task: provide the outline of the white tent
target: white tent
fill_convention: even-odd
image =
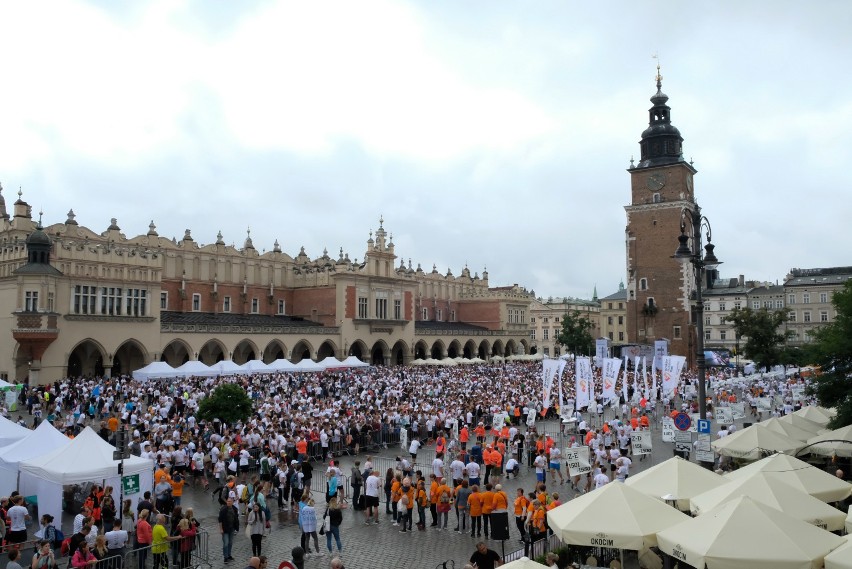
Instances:
[[[763,427],[759,423],[712,442],[711,446],[715,452],[721,455],[750,460],[756,460],[761,458],[768,452],[781,452],[794,454],[805,444]]]
[[[852,456],[852,424],[847,426],[815,436],[807,440],[809,446],[805,451],[815,455],[828,456],[836,455],[842,457],[848,457]]]
[[[825,569],[852,569],[852,535],[845,536],[846,543],[834,550],[828,555],[825,558]]]
[[[546,567],[546,566],[533,560],[531,560],[527,557],[522,557],[520,558],[502,565],[503,569],[541,569]]]
[[[277,359],[269,364],[270,369],[274,371],[281,372],[289,372],[296,371],[296,366],[286,359]]]
[[[133,379],[140,382],[144,382],[150,379],[175,377],[176,373],[174,368],[165,362],[159,361],[154,361],[144,367],[132,372]]]
[[[323,367],[323,369],[337,369],[347,367],[339,360],[333,356],[329,356],[316,363]]]
[[[19,463],[26,460],[48,453],[56,449],[70,444],[71,440],[60,432],[47,421],[42,421],[36,429],[29,432],[28,436],[0,449],[0,494],[7,495],[18,488]]]
[[[741,496],[718,507],[707,514],[694,518],[659,532],[656,538],[662,551],[691,566],[712,569],[814,569],[822,566],[822,561],[829,552],[843,544],[843,538],[799,520],[745,496]]]
[[[725,475],[726,479],[736,480],[754,475],[759,472],[768,473],[809,494],[825,502],[833,502],[845,500],[848,496],[852,495],[852,485],[797,458],[783,454],[777,454],[753,463]]]
[[[760,423],[764,427],[783,435],[802,442],[806,441],[814,436],[814,433],[796,426],[788,422],[781,421],[779,418],[774,417]]]
[[[850,510],[848,514],[846,519],[845,526],[847,534],[852,534],[852,508],[850,508]]]
[[[832,418],[836,415],[836,411],[817,406],[805,406],[793,414],[815,422],[825,427]]]
[[[797,519],[831,531],[840,531],[844,528],[845,513],[767,473],[759,473],[753,476],[736,480],[693,497],[691,501],[691,510],[694,515],[702,515],[722,504],[741,496],[748,496],[759,502],[777,509]]]
[[[547,514],[548,524],[565,544],[606,547],[639,551],[657,544],[656,535],[659,531],[689,519],[686,515],[660,501],[650,497],[624,484],[613,482],[550,510]]]
[[[188,360],[187,362],[175,369],[175,377],[187,377],[191,376],[202,377],[206,377],[216,375],[216,372],[202,362],[197,360]]]
[[[121,479],[118,474],[118,461],[113,460],[114,447],[106,442],[91,427],[87,427],[69,444],[53,451],[20,463],[19,492],[26,497],[38,496],[39,514],[49,513],[57,520],[61,520],[63,486],[95,482],[113,486],[116,499],[120,490]],[[132,501],[134,511],[137,500],[141,498],[144,492],[152,490],[153,476],[153,460],[132,456],[124,461],[124,477],[134,477],[138,475],[139,492],[124,497]]]
[[[242,368],[237,364],[231,360],[222,360],[210,366],[210,370],[214,371],[218,375],[233,375],[242,373]]]
[[[342,363],[345,364],[345,367],[353,368],[354,367],[370,367],[370,364],[362,361],[355,356],[351,355],[345,359]]]
[[[243,374],[266,374],[270,373],[274,371],[266,364],[262,360],[258,360],[250,360],[240,366]]]
[[[629,486],[649,496],[666,501],[675,501],[678,509],[682,511],[689,511],[690,505],[690,498],[724,484],[728,481],[723,477],[711,471],[696,464],[678,457],[674,457],[637,474],[629,476],[625,483]]]
[[[800,428],[811,432],[815,435],[821,434],[827,430],[822,424],[803,417],[794,413],[780,418],[779,420],[783,422],[789,423]]]
[[[17,441],[29,435],[32,431],[0,415],[0,448]]]
[[[320,372],[324,371],[324,368],[318,364],[307,358],[305,358],[298,362],[295,366],[294,372]]]

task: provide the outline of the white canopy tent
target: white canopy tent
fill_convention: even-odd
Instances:
[[[325,371],[323,367],[309,359],[303,359],[295,364],[293,372],[320,372]]]
[[[827,504],[782,480],[765,473],[758,473],[752,476],[732,481],[693,497],[691,501],[691,510],[694,515],[702,515],[722,504],[741,496],[748,496],[759,502],[777,509],[797,519],[831,531],[839,531],[843,529],[846,515],[841,511]]]
[[[565,544],[605,547],[640,551],[657,544],[656,534],[661,530],[677,524],[690,518],[679,511],[624,484],[614,482],[576,498],[547,512],[547,523]]]
[[[657,535],[657,541],[662,551],[691,566],[712,569],[815,569],[821,567],[824,556],[844,543],[842,538],[746,497],[742,496],[720,506],[706,514],[661,531]]]
[[[833,502],[845,500],[848,496],[852,495],[852,485],[797,458],[783,454],[775,454],[725,475],[726,479],[736,480],[763,472],[778,478],[799,489],[825,502]]]
[[[852,535],[845,536],[846,543],[834,550],[828,555],[825,558],[825,569],[852,569]]]
[[[231,360],[222,360],[210,366],[210,369],[218,375],[234,375],[242,373],[242,368],[237,364]]]
[[[807,440],[809,446],[805,451],[815,455],[828,456],[852,457],[852,424],[847,426],[815,436]]]
[[[188,377],[192,376],[201,377],[207,377],[216,375],[215,371],[202,362],[197,360],[188,360],[187,362],[175,369],[175,377]]]
[[[629,476],[625,484],[649,496],[662,500],[675,502],[678,509],[682,511],[688,512],[690,507],[690,499],[694,496],[723,485],[727,482],[725,478],[697,464],[678,457],[674,457],[637,474]]]
[[[786,436],[795,440],[804,442],[813,437],[814,436],[813,432],[802,429],[788,422],[782,421],[778,418],[773,417],[759,423],[763,426],[775,432]]]
[[[40,515],[46,513],[51,514],[55,520],[61,520],[63,486],[93,482],[113,486],[117,504],[121,481],[118,472],[118,461],[112,460],[115,447],[105,442],[91,427],[87,427],[69,444],[52,451],[20,463],[19,492],[26,497],[37,496]],[[153,460],[132,456],[124,461],[124,477],[139,475],[139,492],[124,498],[131,499],[133,512],[136,503],[142,496],[144,492],[152,490],[153,480]]]
[[[0,449],[0,494],[7,495],[18,488],[18,482],[19,464],[23,461],[48,453],[56,449],[70,444],[72,440],[60,432],[47,421],[42,421],[36,429],[29,432],[28,436]]]
[[[793,413],[780,418],[779,420],[793,425],[805,430],[812,432],[814,436],[825,432],[826,430],[823,424],[816,422]]]
[[[521,557],[521,558],[507,563],[501,566],[504,569],[542,569],[547,567],[542,564],[530,559],[527,557]]]
[[[716,440],[711,443],[713,450],[720,455],[751,460],[757,460],[761,458],[768,452],[780,452],[794,454],[804,445],[801,441],[797,441],[781,434],[768,429],[758,423],[721,439]]]
[[[339,360],[333,356],[327,356],[327,357],[316,363],[326,369],[336,369],[348,367]]]
[[[359,368],[364,367],[370,367],[370,364],[362,361],[355,356],[351,355],[341,362],[346,365],[345,367],[353,368],[355,367]]]
[[[0,448],[13,443],[29,435],[32,431],[0,415]]]
[[[261,360],[250,360],[240,366],[241,372],[244,374],[266,374],[270,373],[274,371],[266,364]]]
[[[793,413],[793,414],[817,423],[825,427],[832,418],[836,415],[836,410],[828,409],[818,406],[806,406]]]
[[[286,359],[277,359],[269,364],[270,369],[277,372],[291,372],[296,371],[296,366]]]
[[[852,510],[851,508],[847,516],[845,524],[847,534],[852,534]]]
[[[175,368],[174,368],[165,362],[159,361],[154,361],[144,367],[132,372],[133,379],[140,382],[144,382],[150,379],[175,377]]]

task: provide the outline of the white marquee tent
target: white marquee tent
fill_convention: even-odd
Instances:
[[[266,364],[261,360],[250,360],[240,366],[241,373],[246,374],[266,374],[270,373],[274,371]]]
[[[49,513],[57,520],[61,520],[63,486],[93,482],[114,486],[116,499],[119,493],[121,480],[118,474],[118,461],[112,460],[115,447],[104,441],[91,427],[86,427],[70,444],[40,456],[21,462],[19,466],[20,471],[19,492],[26,497],[38,496],[39,514]],[[153,460],[132,456],[124,461],[124,477],[139,475],[139,492],[124,497],[132,501],[134,511],[137,500],[141,498],[144,492],[152,490],[153,476]]]
[[[825,569],[852,569],[852,535],[845,536],[846,542],[845,544],[832,551],[830,554],[825,557]]]
[[[688,512],[690,507],[690,498],[726,483],[728,479],[696,464],[678,457],[674,457],[635,475],[630,475],[625,484],[645,494],[661,500],[674,501],[679,510]]]
[[[783,454],[777,454],[753,463],[725,475],[726,479],[735,480],[754,475],[759,472],[767,473],[782,480],[795,487],[825,502],[833,502],[845,500],[848,496],[852,495],[852,485],[795,457]]]
[[[362,361],[355,356],[351,355],[341,362],[347,367],[351,368],[356,367],[360,368],[361,367],[370,367],[370,364]]]
[[[306,358],[307,359],[303,359],[296,364],[293,371],[296,372],[321,372],[325,369],[320,365],[316,363],[311,360]]]
[[[190,376],[205,377],[216,375],[215,371],[202,362],[197,360],[188,360],[187,362],[175,369],[174,377],[188,377]]]
[[[327,356],[327,357],[316,363],[326,369],[336,369],[348,367],[345,364],[333,356]]]
[[[210,369],[214,371],[219,375],[231,375],[238,374],[242,373],[242,368],[231,360],[222,360],[210,366]]]
[[[295,367],[296,366],[286,359],[277,359],[269,364],[270,369],[274,371],[285,372],[289,372],[296,371]]]
[[[794,454],[805,445],[801,442],[763,427],[758,423],[711,443],[713,450],[720,455],[751,460],[757,460],[761,458],[768,452],[780,452]]]
[[[175,377],[176,373],[174,368],[165,362],[159,361],[154,361],[144,367],[132,372],[133,379],[137,381],[143,382],[150,379]]]
[[[0,415],[0,448],[15,442],[29,435],[32,431]]]
[[[809,447],[806,451],[816,455],[848,457],[852,456],[852,424],[847,426],[818,435],[807,440]]]
[[[58,448],[71,444],[71,439],[60,432],[47,421],[42,421],[36,429],[29,432],[28,436],[0,449],[0,494],[7,495],[18,488],[18,475],[20,462],[46,454]]]

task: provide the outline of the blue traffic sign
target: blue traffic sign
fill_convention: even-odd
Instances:
[[[701,434],[707,434],[711,433],[711,424],[710,420],[702,419],[697,420],[697,432]]]
[[[692,423],[691,419],[689,415],[685,413],[677,413],[673,419],[674,425],[678,430],[683,431],[687,431],[690,427]]]

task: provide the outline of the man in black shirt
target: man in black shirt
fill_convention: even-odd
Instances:
[[[151,491],[146,491],[143,496],[143,500],[139,501],[137,505],[137,514],[146,508],[149,512],[154,512],[154,508],[151,499]]]
[[[222,540],[224,561],[228,562],[234,559],[231,554],[234,536],[239,528],[239,513],[231,497],[228,497],[225,504],[220,510],[218,518]]]
[[[499,554],[495,551],[487,548],[485,542],[480,542],[476,545],[477,549],[470,558],[470,562],[474,564],[477,569],[494,569],[503,564]]]
[[[73,534],[70,539],[69,544],[69,558],[73,557],[74,553],[76,552],[79,547],[81,543],[83,543],[90,532],[91,526],[84,523],[80,531],[80,532]]]

